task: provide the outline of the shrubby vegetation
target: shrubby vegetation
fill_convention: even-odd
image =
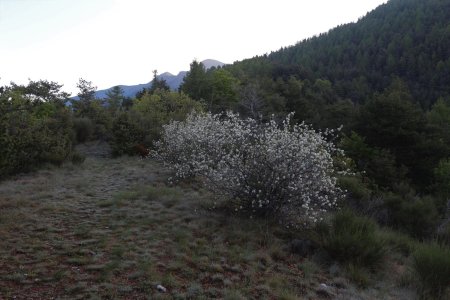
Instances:
[[[446,1],[391,0],[356,23],[342,26],[288,48],[221,68],[206,69],[202,64],[194,61],[178,92],[170,91],[166,83],[154,76],[154,85],[130,100],[124,97],[119,86],[111,90],[105,99],[95,99],[96,86],[80,78],[78,99],[67,104],[69,95],[63,92],[57,83],[44,81],[30,82],[25,86],[13,84],[0,88],[0,178],[31,170],[45,163],[60,164],[67,160],[77,163],[85,161],[83,156],[73,152],[74,144],[99,139],[109,142],[114,156],[136,154],[135,146],[155,148],[158,157],[173,166],[178,177],[199,176],[216,195],[227,199],[233,209],[255,216],[275,216],[288,221],[302,217],[314,221],[336,206],[336,200],[349,209],[329,216],[331,221],[316,227],[319,246],[334,259],[345,265],[355,279],[364,267],[375,271],[389,249],[413,260],[413,267],[420,279],[424,296],[443,297],[448,286],[447,260],[450,235],[449,199],[450,195],[450,102],[448,49],[450,44],[449,11]],[[328,135],[327,128],[337,128],[343,125],[339,135]],[[351,168],[352,177],[336,171]],[[435,236],[439,244],[428,244]],[[189,114],[193,111],[208,113]]]
[[[25,172],[45,163],[50,163],[58,165],[64,162],[70,155],[72,151],[72,120],[70,112],[64,105],[67,95],[59,91],[61,86],[53,82],[42,81],[38,82],[31,81],[27,86],[12,85],[3,88],[0,97],[0,178],[19,172]]]
[[[154,142],[159,139],[162,126],[173,120],[182,120],[193,110],[202,111],[202,105],[183,94],[163,89],[157,89],[152,92],[144,92],[140,99],[136,99],[133,105],[129,111],[123,111],[117,115],[113,123],[111,144],[114,155],[118,155],[127,154],[131,155],[136,154],[133,147],[139,143],[147,147],[152,147]]]
[[[239,115],[229,112],[223,115],[206,113],[207,114],[190,114],[185,122],[174,121],[164,126],[161,141],[157,143],[157,156],[174,168],[178,177],[185,177],[194,175],[203,177],[207,186],[217,194],[232,199],[234,204],[234,209],[244,211],[252,215],[274,216],[282,214],[305,220],[317,221],[322,213],[334,207],[342,191],[336,185],[336,172],[333,159],[342,154],[325,136],[329,134],[315,131],[304,124],[292,124],[290,114],[280,125],[273,119],[266,123],[259,123],[252,118],[241,119]]]
[[[331,221],[331,225],[324,223],[319,223],[316,229],[317,235],[317,240],[320,246],[324,249],[335,259],[341,262],[375,270],[381,266],[383,259],[386,254],[386,248],[383,240],[380,235],[376,224],[371,220],[357,215],[353,212],[349,210],[342,210],[334,215]]]
[[[126,154],[131,155],[135,154],[134,146],[138,144],[143,143],[145,135],[143,128],[139,124],[137,118],[138,116],[127,113],[120,113],[116,118],[113,123],[112,130],[111,149],[114,156],[118,156]]]

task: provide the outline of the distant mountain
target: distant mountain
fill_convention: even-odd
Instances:
[[[207,69],[209,69],[213,67],[221,67],[225,65],[225,64],[219,61],[211,59],[207,59],[201,62],[205,67]]]
[[[177,90],[181,84],[187,72],[188,71],[182,71],[175,75],[168,72],[163,73],[157,76],[158,78],[163,79],[167,82],[168,86],[173,90]],[[118,85],[123,89],[125,97],[133,97],[140,91],[144,88],[150,88],[152,84],[152,80],[150,82],[142,84],[134,85]],[[211,59],[207,59],[201,62],[205,67],[207,69],[214,67],[221,67],[225,65],[225,64],[219,61]],[[102,90],[98,90],[95,94],[96,98],[105,98],[108,90],[112,89],[112,87],[107,89]]]
[[[158,75],[158,78],[164,79],[172,90],[177,90],[181,83],[187,72],[186,71],[182,71],[177,74],[179,75],[174,75],[168,72]],[[144,84],[132,85],[119,85],[124,92],[124,97],[133,97],[140,91],[144,88],[150,88],[152,84],[152,81]],[[106,98],[106,94],[108,90],[113,89],[111,88],[102,90],[98,90],[95,94],[96,98]]]
[[[134,97],[136,94],[138,92],[144,88],[149,88],[151,85],[151,83],[145,83],[147,84],[129,85],[130,86],[124,85],[119,85],[119,87],[121,87],[124,92],[124,96],[127,97]],[[112,87],[108,89],[100,90],[96,91],[95,96],[95,97],[100,99],[102,98],[106,98],[106,92],[113,88]]]

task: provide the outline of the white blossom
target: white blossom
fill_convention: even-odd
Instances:
[[[156,145],[154,155],[174,169],[178,178],[185,178],[191,176],[199,176],[204,179],[205,185],[214,192],[228,197],[237,203],[236,209],[247,211],[251,214],[262,215],[294,215],[302,219],[308,218],[312,223],[320,219],[320,214],[335,206],[337,198],[343,193],[336,185],[333,157],[344,154],[325,138],[334,131],[317,132],[303,123],[292,125],[291,120],[292,114],[288,115],[280,127],[273,118],[269,122],[261,124],[252,119],[242,119],[236,114],[229,112],[223,115],[191,113],[184,122],[174,121],[163,127],[162,138]]]

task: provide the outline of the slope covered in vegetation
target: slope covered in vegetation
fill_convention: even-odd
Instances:
[[[314,80],[319,78],[330,81],[336,94],[342,98],[351,100],[356,103],[363,103],[375,92],[381,92],[390,86],[393,77],[398,77],[407,84],[414,98],[424,109],[428,109],[441,97],[450,96],[450,88],[448,83],[450,79],[450,2],[445,0],[422,1],[418,0],[392,0],[375,9],[357,22],[340,26],[320,35],[303,41],[294,46],[283,48],[264,57],[236,64],[236,69],[242,67],[245,72],[250,72],[253,77],[258,77],[261,73],[251,72],[254,63],[263,69],[269,65],[269,70],[261,74],[269,73],[273,77],[287,78],[292,75],[302,79]]]
[[[0,87],[0,229],[5,242],[1,245],[0,296],[43,297],[55,294],[68,298],[94,296],[134,298],[148,296],[184,298],[225,297],[231,299],[344,297],[410,299],[416,295],[423,298],[448,298],[450,227],[450,172],[449,23],[449,0],[391,0],[354,24],[345,25],[272,54],[209,70],[194,60],[178,92],[169,91],[166,81],[156,78],[152,87],[139,93],[132,99],[125,97],[120,87],[112,89],[104,99],[96,99],[93,83],[80,78],[78,99],[70,101],[57,83],[44,81]],[[97,140],[109,143],[110,148],[99,157],[82,145]],[[155,162],[126,157],[138,154],[144,157],[151,152],[164,161],[175,173]],[[48,167],[49,163],[63,168],[22,175],[16,174]],[[166,286],[168,293],[155,291],[156,283]],[[342,128],[327,136],[326,128]]]

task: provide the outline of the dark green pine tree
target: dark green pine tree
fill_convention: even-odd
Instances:
[[[80,78],[77,84],[77,88],[79,89],[79,93],[76,95],[80,98],[77,100],[73,100],[72,103],[75,115],[80,117],[84,117],[88,115],[90,111],[91,104],[95,99],[95,94],[97,87],[93,85],[91,81],[88,81],[82,78]]]
[[[158,77],[158,73],[157,70],[154,70],[153,73],[153,77],[152,84],[149,90],[148,90],[150,94],[154,94],[155,91],[159,89],[160,90],[170,91],[170,88],[167,83],[165,79]]]
[[[190,70],[185,76],[181,85],[179,89],[183,92],[188,95],[195,100],[207,99],[209,94],[210,94],[206,71],[204,66],[200,61],[200,63],[195,60],[190,64]]]
[[[106,92],[106,102],[107,100],[109,110],[114,113],[121,109],[123,100],[124,100],[124,93],[123,89],[119,86],[114,86],[114,87]]]

